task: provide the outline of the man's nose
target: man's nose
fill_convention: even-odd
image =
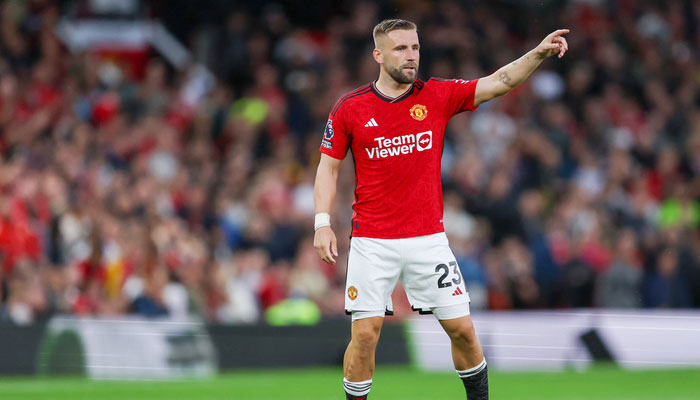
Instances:
[[[419,53],[417,50],[409,50],[407,54],[407,60],[410,61],[414,61],[418,59]]]

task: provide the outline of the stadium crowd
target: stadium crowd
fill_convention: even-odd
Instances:
[[[520,56],[554,28],[568,27],[570,50],[563,60],[548,60],[522,87],[502,98],[455,117],[448,127],[443,162],[446,231],[469,289],[473,308],[491,310],[590,307],[700,307],[700,5],[691,1],[567,1],[529,7],[505,2],[349,2],[308,11],[300,22],[291,2],[228,10],[217,24],[190,16],[185,44],[219,78],[209,93],[194,105],[183,101],[188,70],[175,70],[154,53],[139,76],[132,76],[119,61],[90,53],[71,53],[55,34],[62,10],[50,0],[0,3],[0,318],[22,324],[56,313],[109,316],[135,313],[150,316],[197,314],[216,323],[251,323],[262,319],[266,311],[286,301],[311,300],[324,316],[343,314],[345,263],[349,241],[354,179],[350,157],[343,164],[332,222],[339,239],[339,264],[330,266],[320,261],[313,247],[313,184],[322,130],[331,106],[343,93],[377,78],[378,67],[371,57],[371,27],[384,17],[399,16],[417,22],[422,43],[420,77],[479,78]],[[394,299],[399,316],[411,311],[399,292]]]

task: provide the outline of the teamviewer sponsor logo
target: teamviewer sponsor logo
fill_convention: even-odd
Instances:
[[[376,146],[365,149],[370,159],[381,159],[401,155],[410,154],[416,151],[421,152],[432,148],[432,131],[421,132],[421,133],[398,136],[391,138],[379,137],[374,139]]]
[[[418,133],[416,136],[417,140],[416,141],[416,146],[418,151],[422,151],[427,150],[432,148],[432,131],[425,131],[427,132]]]

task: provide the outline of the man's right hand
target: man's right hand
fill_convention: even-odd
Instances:
[[[337,248],[337,240],[335,235],[330,226],[324,226],[316,230],[314,238],[314,246],[320,258],[330,264],[335,264],[335,259],[338,255]]]

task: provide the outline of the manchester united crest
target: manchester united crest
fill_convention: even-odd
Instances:
[[[420,104],[416,104],[411,107],[410,112],[411,117],[415,119],[416,120],[420,121],[424,120],[427,116],[428,112],[426,106]]]
[[[358,295],[358,291],[356,287],[352,286],[351,285],[348,289],[348,296],[350,300],[354,300],[356,299]]]

